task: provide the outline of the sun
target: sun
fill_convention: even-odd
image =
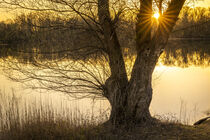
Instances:
[[[153,16],[154,18],[158,19],[160,16],[161,15],[157,12],[158,13],[154,13]]]

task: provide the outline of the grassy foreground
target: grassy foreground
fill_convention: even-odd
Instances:
[[[155,125],[151,127],[136,127],[131,129],[121,128],[106,128],[101,126],[85,125],[77,126],[73,125],[68,122],[62,121],[61,120],[56,122],[50,121],[42,122],[36,120],[36,121],[32,122],[29,124],[24,124],[23,126],[15,128],[15,127],[9,130],[5,130],[1,132],[1,140],[210,140],[210,123],[196,127],[190,126],[185,126],[178,124],[162,123]]]
[[[62,110],[64,111],[59,113],[49,106],[45,107],[39,104],[31,106],[27,104],[21,104],[19,100],[13,95],[15,94],[10,95],[0,94],[0,140],[210,140],[210,121],[198,126],[181,125],[183,124],[163,120],[149,127],[147,126],[137,126],[129,129],[126,127],[116,128],[105,126],[100,125],[108,119],[106,115],[102,114],[99,118],[95,118],[92,116],[85,116],[79,115],[69,110]]]

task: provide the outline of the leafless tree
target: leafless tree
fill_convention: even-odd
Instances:
[[[83,27],[84,29],[88,29],[89,35],[94,37],[97,45],[90,45],[95,43],[94,42],[90,42],[82,47],[82,49],[78,52],[84,52],[87,57],[87,53],[92,55],[100,53],[96,59],[87,59],[83,61],[80,59],[67,60],[59,62],[58,60],[42,62],[35,60],[33,63],[36,69],[28,66],[27,70],[18,64],[15,67],[13,63],[9,66],[25,75],[25,78],[18,77],[18,81],[25,81],[33,79],[39,81],[40,87],[47,89],[68,93],[71,95],[85,95],[82,93],[91,93],[95,95],[102,95],[108,99],[112,108],[109,122],[113,124],[144,123],[149,123],[154,120],[151,116],[149,110],[150,103],[152,99],[152,87],[151,83],[152,79],[152,74],[157,62],[167,43],[170,34],[178,19],[179,14],[186,0],[161,0],[157,1],[149,0],[132,0],[128,1],[124,0],[38,0],[1,0],[4,5],[12,9],[20,9],[40,11],[51,11],[59,13],[66,16],[76,17],[84,22]],[[136,52],[136,57],[130,75],[126,69],[126,60],[123,56],[122,44],[119,39],[120,34],[117,33],[118,28],[117,27],[120,17],[125,19],[131,15],[134,15],[136,21],[135,30],[135,36],[136,42],[135,46]],[[154,31],[152,22],[153,8],[156,5],[161,15],[159,19],[157,28]],[[78,54],[72,52],[70,55]],[[78,38],[77,42],[81,42]]]

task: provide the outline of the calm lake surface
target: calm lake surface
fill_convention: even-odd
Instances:
[[[205,112],[210,109],[210,42],[201,43],[197,41],[193,43],[182,43],[177,45],[176,43],[169,43],[165,53],[161,57],[158,64],[155,69],[153,76],[153,97],[152,102],[150,108],[152,114],[156,116],[164,119],[173,120],[177,120],[177,119],[183,123],[191,124],[202,117],[206,116]],[[67,95],[62,94],[58,92],[45,92],[44,94],[42,90],[41,94],[38,90],[26,89],[22,84],[9,80],[2,72],[0,75],[0,88],[3,94],[11,93],[13,91],[15,95],[23,101],[24,99],[24,104],[34,104],[39,105],[40,103],[44,105],[50,104],[52,108],[58,111],[66,108],[70,108],[73,112],[76,111],[85,116],[86,115],[91,114],[96,117],[103,113],[109,114],[110,107],[107,100],[98,100],[86,99],[74,100]]]

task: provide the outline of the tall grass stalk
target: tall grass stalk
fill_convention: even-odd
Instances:
[[[86,133],[98,124],[103,122],[108,119],[107,113],[103,113],[98,116],[100,117],[93,117],[94,115],[93,113],[84,115],[78,110],[73,109],[69,108],[67,103],[60,101],[58,109],[53,108],[53,104],[52,100],[48,99],[47,101],[42,99],[36,100],[32,103],[17,96],[14,92],[10,93],[5,93],[1,91],[0,94],[0,139],[10,140],[17,139],[27,140],[32,139],[73,139],[83,139],[83,137],[89,137],[86,135],[91,133],[90,132]]]

